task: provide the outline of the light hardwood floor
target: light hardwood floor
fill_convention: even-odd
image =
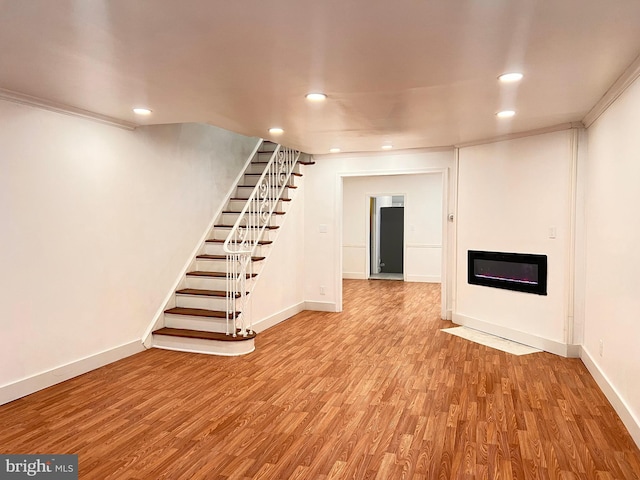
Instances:
[[[580,361],[542,353],[517,357],[438,331],[452,324],[439,319],[439,286],[401,282],[345,280],[343,314],[304,312],[256,337],[257,351],[245,357],[225,358],[156,350],[150,350],[0,407],[0,453],[79,453],[81,479],[365,479],[637,479],[640,473],[640,453],[605,398]]]

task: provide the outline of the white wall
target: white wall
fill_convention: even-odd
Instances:
[[[457,227],[457,264],[454,321],[481,329],[558,353],[564,353],[569,297],[571,232],[571,183],[573,130],[557,132],[459,149],[459,168]],[[474,250],[542,254],[548,256],[548,296],[542,296],[467,284],[467,250]],[[550,238],[550,228],[556,229],[556,238]]]
[[[205,125],[165,125],[129,131],[70,116],[0,101],[0,218],[2,222],[0,257],[0,331],[0,387],[124,345],[139,345],[143,330],[148,326],[207,227],[257,140]]]
[[[446,208],[453,204],[454,186],[453,177],[454,159],[453,150],[434,150],[432,151],[411,151],[375,154],[349,155],[321,155],[315,157],[316,162],[312,174],[306,177],[305,212],[305,297],[308,306],[333,311],[341,308],[342,290],[342,227],[343,179],[352,176],[388,175],[402,173],[446,172],[449,196]],[[320,293],[320,287],[324,287],[325,295]],[[444,250],[451,252],[450,248]]]
[[[588,130],[588,152],[586,202],[586,284],[584,346],[585,361],[594,375],[598,379],[635,439],[640,445],[640,350],[637,343],[640,338],[640,292],[638,285],[640,266],[640,186],[640,136],[637,129],[640,124],[640,81],[636,80]],[[599,348],[602,340],[602,354]]]
[[[369,197],[379,195],[403,194],[405,201],[405,229],[404,233],[405,249],[405,277],[407,281],[440,282],[442,266],[442,227],[444,214],[442,206],[443,180],[441,173],[425,174],[382,176],[365,176],[345,177],[343,183],[343,242],[342,246],[343,264],[343,278],[367,278],[369,231]]]

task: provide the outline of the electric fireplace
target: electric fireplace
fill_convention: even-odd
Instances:
[[[472,284],[536,294],[541,295],[547,295],[547,255],[495,252],[468,250],[468,283]]]

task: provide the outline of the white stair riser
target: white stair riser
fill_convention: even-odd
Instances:
[[[269,153],[272,154],[277,146],[276,144],[268,143],[264,143],[260,146],[258,154],[261,155],[265,155]]]
[[[262,174],[267,164],[261,163],[251,163],[247,168],[244,173],[256,174]]]
[[[187,275],[185,280],[186,288],[208,289],[213,290],[226,290],[226,278],[220,278],[197,277]]]
[[[258,175],[247,175],[245,174],[243,178],[242,185],[250,185],[255,186],[260,178],[260,176]],[[295,176],[291,176],[288,185],[295,185]],[[245,172],[248,173],[253,173],[251,172]]]
[[[246,204],[246,200],[230,200],[224,210],[236,212],[240,213],[244,208]],[[282,211],[286,212],[291,202],[277,201],[274,211]]]
[[[211,239],[226,240],[226,239],[231,231],[231,228],[223,228],[217,227],[219,228],[214,228],[213,234],[208,237]],[[273,240],[276,230],[265,230],[260,238],[262,240]]]
[[[204,277],[188,276],[187,274],[185,281],[185,288],[207,289],[212,290],[226,290],[226,278]],[[251,282],[254,280],[248,279],[246,283],[247,292],[251,290]]]
[[[267,163],[251,163],[247,168],[244,173],[255,174],[262,174],[267,167]],[[293,171],[295,173],[302,173],[301,171],[300,164],[295,164]],[[270,159],[265,157],[264,160],[265,162]]]
[[[165,327],[183,329],[195,330],[211,332],[226,333],[226,322],[224,318],[212,318],[183,315],[165,314],[164,317]],[[231,325],[232,325],[230,320],[230,331],[233,331]]]
[[[235,198],[248,199],[254,189],[254,186],[238,186],[236,189],[236,193],[234,196]],[[291,198],[289,188],[285,188],[281,198],[287,199]],[[271,189],[273,194],[269,197],[275,198],[276,194],[278,190],[275,187]]]
[[[197,259],[196,262],[195,270],[199,271],[222,272],[227,272],[227,264],[226,260],[219,260]],[[257,273],[259,274],[263,267],[264,261],[265,260],[253,262],[251,266],[253,270],[253,273]]]
[[[153,338],[152,343],[154,347],[164,349],[225,356],[235,356],[244,355],[253,352],[255,349],[254,339],[235,342],[230,342],[177,337],[153,334]]]
[[[219,219],[219,223],[227,225],[235,225],[235,223],[240,216],[240,212],[233,212],[231,213],[222,213]],[[270,220],[269,225],[274,226],[278,226],[282,224],[282,215],[272,215]],[[244,214],[245,221],[249,221],[257,223],[259,219],[258,219],[256,214],[250,214],[252,215]]]
[[[226,297],[215,297],[195,295],[186,295],[176,294],[176,307],[193,308],[197,308],[211,310],[224,311],[226,308]]]
[[[225,255],[222,243],[205,243],[202,253],[212,255]],[[269,245],[257,245],[254,254],[256,256],[267,256],[269,249]]]

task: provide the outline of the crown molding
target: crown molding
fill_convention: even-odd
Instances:
[[[310,154],[315,158],[353,158],[387,156],[413,154],[427,153],[448,152],[453,151],[454,147],[453,145],[449,146],[420,147],[412,148],[402,148],[387,150],[363,151],[348,151],[333,153],[320,153]]]
[[[54,112],[78,117],[108,125],[126,129],[133,130],[140,125],[112,117],[85,110],[60,103],[0,88],[0,100],[4,100],[10,102],[34,107]]]
[[[522,138],[572,129],[581,129],[586,127],[582,122],[567,122],[560,124],[521,132],[513,133],[485,139],[467,142],[455,145],[456,148],[462,148],[476,146],[493,143]]]
[[[586,128],[591,126],[628,87],[640,77],[640,56],[638,56],[613,84],[587,114],[582,121]]]

